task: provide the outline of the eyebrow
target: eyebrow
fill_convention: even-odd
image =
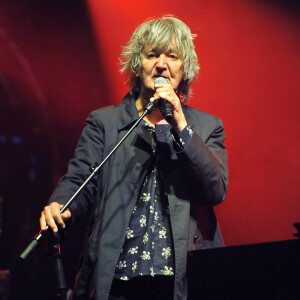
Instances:
[[[148,52],[162,52],[171,53],[173,52],[179,54],[179,52],[177,48],[175,48],[171,47],[166,49],[166,51],[159,50],[157,47],[153,47],[155,48],[150,48],[145,51]]]

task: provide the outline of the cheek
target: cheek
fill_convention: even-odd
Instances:
[[[177,77],[178,76],[182,76],[183,72],[183,64],[181,63],[179,64],[174,64],[174,65],[170,67],[170,71]]]
[[[181,81],[183,78],[183,73],[182,69],[178,69],[176,70],[175,71],[175,76],[174,76],[177,81]]]
[[[152,69],[151,68],[152,62],[145,59],[142,59],[141,62],[141,69],[145,71],[146,70]]]

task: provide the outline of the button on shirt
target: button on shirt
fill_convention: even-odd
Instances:
[[[131,217],[126,236],[115,271],[115,279],[128,280],[133,277],[145,275],[174,275],[174,256],[173,252],[170,221],[168,209],[168,201],[167,196],[164,190],[163,171],[163,165],[166,160],[164,157],[164,151],[159,146],[157,139],[166,138],[171,126],[167,124],[161,124],[154,126],[147,123],[143,120],[141,123],[143,134],[151,136],[152,146],[153,161],[145,177],[135,206]],[[188,126],[180,133],[179,137],[176,133],[172,134],[174,145],[174,149],[177,151],[183,150],[184,146],[188,143],[193,133],[191,128]]]

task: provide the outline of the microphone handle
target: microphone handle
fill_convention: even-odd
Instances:
[[[168,101],[161,99],[159,101],[159,108],[163,116],[168,123],[172,122],[173,120],[173,116],[172,105]]]

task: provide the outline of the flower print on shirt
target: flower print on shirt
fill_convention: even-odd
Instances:
[[[166,235],[167,231],[165,227],[161,227],[163,228],[159,231],[159,238],[163,238],[165,239],[168,237]]]
[[[149,236],[148,238],[148,233],[146,232],[143,237],[143,241],[142,239],[143,244],[146,244],[148,242]]]
[[[141,198],[143,201],[144,202],[149,202],[151,198],[151,197],[150,193],[143,193],[143,196],[142,194]]]
[[[128,239],[133,238],[134,237],[133,230],[132,230],[129,228],[127,228],[127,234],[126,232],[127,238]]]
[[[140,223],[140,227],[145,227],[146,225],[147,220],[145,215],[142,215],[139,221]]]
[[[165,266],[163,270],[160,271],[165,275],[174,275],[173,269],[174,268],[170,267]]]
[[[143,255],[142,253],[141,258],[144,260],[150,260],[151,258],[150,252],[148,251],[143,251]]]
[[[168,248],[163,248],[162,251],[161,255],[167,259],[167,258],[171,256],[171,247],[166,247]]]
[[[133,247],[128,250],[129,255],[130,254],[134,254],[138,253],[138,246],[134,247]]]

